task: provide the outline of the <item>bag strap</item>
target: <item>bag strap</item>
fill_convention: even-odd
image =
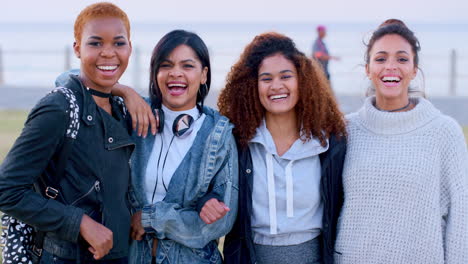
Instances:
[[[72,151],[73,143],[78,134],[79,126],[79,107],[73,91],[65,87],[58,87],[49,93],[54,93],[59,92],[63,94],[68,102],[70,108],[65,111],[69,116],[69,122],[62,147],[59,153],[56,171],[49,178],[44,180],[46,187],[44,191],[45,196],[51,199],[56,199],[59,193],[59,187],[60,179],[64,177],[66,164]],[[41,231],[37,231],[35,236],[32,253],[39,257],[42,255],[42,250],[46,232]],[[42,194],[40,189],[36,188],[36,191]]]
[[[50,92],[53,93],[59,92],[63,94],[67,100],[69,105],[69,109],[65,111],[69,116],[69,123],[66,132],[64,141],[58,157],[57,167],[55,173],[51,175],[46,183],[46,188],[43,193],[49,198],[56,199],[59,193],[59,185],[60,179],[64,177],[65,169],[68,159],[72,151],[73,143],[78,133],[79,127],[79,107],[75,96],[72,90],[68,88],[64,87],[60,87]]]

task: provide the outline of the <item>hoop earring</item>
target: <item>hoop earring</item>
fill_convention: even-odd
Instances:
[[[202,95],[205,94],[205,97],[208,90],[208,87],[206,83],[202,84],[201,85],[201,86],[199,90],[198,91],[199,96],[202,97],[204,96]],[[201,90],[203,89],[203,94],[202,91]]]

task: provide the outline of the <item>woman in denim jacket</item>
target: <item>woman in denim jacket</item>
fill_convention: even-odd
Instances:
[[[131,246],[129,259],[131,263],[221,263],[222,259],[217,247],[216,240],[229,232],[235,220],[237,208],[238,190],[238,171],[236,146],[232,133],[233,126],[228,119],[209,107],[203,107],[203,101],[208,93],[211,79],[210,63],[207,47],[196,34],[181,30],[175,30],[164,36],[155,47],[151,61],[150,83],[149,88],[150,98],[146,100],[151,106],[159,120],[158,134],[145,137],[135,137],[136,147],[131,160],[133,189],[132,196],[134,211],[131,234],[134,240]],[[213,208],[225,217],[213,224],[209,221],[217,216],[203,215],[203,206]],[[125,95],[127,89],[120,89],[121,94]]]

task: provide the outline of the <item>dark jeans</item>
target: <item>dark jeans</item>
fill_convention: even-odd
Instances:
[[[117,259],[107,260],[94,260],[89,254],[85,254],[85,256],[83,256],[81,260],[81,264],[128,264],[128,258],[126,257]],[[70,260],[57,257],[44,250],[41,259],[40,264],[73,264],[77,263],[76,260]]]

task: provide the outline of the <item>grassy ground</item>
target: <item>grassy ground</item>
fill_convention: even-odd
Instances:
[[[465,138],[468,144],[468,127],[464,127],[463,129],[465,136]]]
[[[27,111],[10,111],[2,110],[0,113],[0,163],[2,162],[9,150],[20,133],[27,115]],[[0,253],[0,263],[3,262]],[[0,216],[2,214],[0,211]]]
[[[9,150],[20,133],[27,115],[27,111],[14,111],[4,110],[0,112],[0,163],[4,159]]]

